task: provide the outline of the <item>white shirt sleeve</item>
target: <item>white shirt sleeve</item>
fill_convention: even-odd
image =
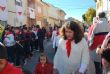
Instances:
[[[53,42],[54,38],[54,32],[53,30],[51,39]]]
[[[58,48],[56,53],[54,57],[54,69],[57,69],[59,61],[59,60],[58,57],[59,59],[59,54],[62,52],[60,51],[62,46],[61,45],[62,39],[60,39],[58,43]]]
[[[58,65],[58,61],[60,61],[58,59],[60,51],[59,50],[60,50],[60,46],[58,46],[58,51],[56,53],[54,57],[54,69],[57,69]]]
[[[84,73],[86,70],[89,63],[90,58],[89,54],[89,50],[88,45],[85,39],[84,39],[82,43],[83,43],[83,47],[82,56],[81,65],[79,71],[79,72]]]

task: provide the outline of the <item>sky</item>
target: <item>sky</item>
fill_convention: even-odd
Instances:
[[[96,6],[94,5],[96,5],[94,1],[95,0],[43,0],[43,1],[51,4],[55,6],[56,7],[63,9],[66,13],[66,17],[64,18],[73,17],[81,21],[82,21],[82,15],[87,11],[89,7],[91,7],[95,8]]]

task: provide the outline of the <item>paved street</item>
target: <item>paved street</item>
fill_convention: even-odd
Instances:
[[[83,68],[85,73],[85,68],[87,68],[86,73],[84,74],[95,74],[95,69],[97,69],[96,73],[97,72],[100,72],[99,66],[102,64],[102,67],[106,69],[106,62],[110,62],[108,58],[109,53],[102,53],[100,59],[99,57],[100,55],[96,55],[96,50],[93,49],[95,49],[99,46],[103,47],[103,44],[107,49],[109,46],[109,38],[110,26],[109,28],[110,22],[110,0],[75,0],[77,1],[69,0],[0,0],[0,42],[4,44],[4,46],[0,44],[3,48],[0,48],[0,62],[5,59],[7,59],[6,62],[8,59],[9,64],[12,63],[17,67],[21,69],[22,69],[25,74],[35,74],[35,68],[39,61],[44,61],[44,57],[43,59],[39,58],[41,52],[37,50],[39,48],[38,47],[34,45],[38,45],[41,50],[43,46],[43,40],[45,37],[50,38],[52,35],[52,39],[54,43],[52,46],[52,41],[50,40],[44,40],[44,51],[47,56],[50,63],[53,63],[54,56],[55,54],[55,49],[54,51],[53,46],[55,47],[60,38],[60,34],[61,35],[66,38],[66,42],[62,40],[63,46],[61,46],[62,50],[57,53],[61,53],[56,55],[56,57],[60,57],[59,58],[55,60],[58,61],[59,73],[60,71],[64,72],[64,74],[69,71],[73,71],[76,68],[77,64],[76,66],[77,62],[79,66],[77,70],[83,70]],[[0,74],[16,74],[20,72],[20,70],[18,69],[19,72],[16,72],[9,65],[9,69],[12,69],[12,71],[10,70],[6,70],[8,65],[4,60],[3,64],[0,64]],[[41,70],[40,73],[45,73],[51,71],[50,68],[46,68],[46,71],[47,72],[45,72],[45,66],[40,64],[41,68],[38,65],[37,69],[38,67]],[[88,51],[84,50],[79,50],[83,48],[87,49],[86,48],[86,45],[89,45],[90,54],[90,58],[92,55],[92,59],[90,59],[90,63],[88,60],[89,60],[88,55]],[[83,34],[81,33],[84,33],[84,35],[87,41],[87,43],[86,44],[84,40],[80,41],[80,43],[79,40],[82,36]],[[71,43],[72,40],[75,40],[75,42],[78,42],[77,44]],[[87,63],[83,63],[82,59],[83,60],[87,61]],[[5,46],[7,50],[6,52],[3,47]],[[102,61],[102,58],[106,60]],[[101,50],[97,51],[100,53]],[[7,73],[2,73],[3,71]],[[94,65],[95,60],[96,64]],[[98,62],[101,62],[100,65]],[[85,44],[84,48],[83,44]],[[102,52],[106,52],[105,50]],[[71,64],[73,64],[72,68]],[[60,60],[61,63],[59,63]],[[55,66],[55,64],[52,65]],[[81,52],[84,51],[86,52]],[[9,73],[12,72],[14,73]]]
[[[39,52],[35,52],[32,58],[30,58],[32,59],[28,61],[28,62],[24,67],[24,69],[28,70],[32,73],[33,73],[36,65],[37,62],[38,64],[38,60],[40,53]],[[49,62],[50,60],[52,63],[54,55],[54,50],[52,48],[52,42],[48,41],[45,40],[44,43],[45,51],[49,58]],[[87,74],[95,74],[94,68],[95,68],[92,61],[90,61],[90,64],[88,68]]]

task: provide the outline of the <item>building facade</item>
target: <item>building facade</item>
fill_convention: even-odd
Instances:
[[[49,5],[48,12],[48,20],[47,18],[48,23],[52,26],[57,25],[59,25],[59,21],[58,12],[58,8],[54,7],[53,5]]]
[[[41,0],[36,0],[36,25],[40,25],[40,27],[44,26],[43,23],[43,6],[41,2]]]
[[[65,16],[66,14],[63,10],[56,7],[50,4],[43,2],[43,6],[44,4],[43,9],[43,14],[45,21],[48,26],[50,26],[54,27],[56,25],[62,25],[63,24],[65,20]]]
[[[7,23],[10,25],[15,26],[16,24],[16,11],[15,4],[15,0],[8,0],[7,4],[8,2],[7,8],[8,6],[8,18]],[[13,5],[13,6],[12,7],[12,5]],[[11,18],[11,19],[10,20],[10,18]]]
[[[46,3],[42,1],[41,4],[42,2],[43,8],[43,21],[44,27],[48,27],[49,26],[49,22],[47,21],[48,19],[48,11],[49,5]]]
[[[28,8],[27,4],[28,4],[27,0],[22,0],[23,13],[23,19],[22,23],[23,25],[28,23],[27,20],[28,20],[27,17],[27,6]]]
[[[66,14],[63,10],[59,9],[58,11],[59,21],[60,25],[63,25],[65,21],[65,16]]]
[[[40,25],[40,27],[45,27],[57,25],[62,25],[65,19],[65,15],[66,15],[64,11],[63,10],[56,7],[50,4],[46,3],[41,0],[1,0],[4,1],[2,2],[7,1],[7,14],[6,16],[7,20],[5,20],[9,25],[14,26],[21,26],[25,24],[28,26],[36,25]],[[3,12],[0,12],[0,15],[2,15],[1,13]],[[0,16],[0,20],[2,19]],[[1,2],[0,2],[1,4],[3,3]],[[2,8],[1,10],[3,10]]]
[[[95,0],[96,4],[96,12],[97,16],[100,12],[104,12],[107,13],[107,17],[110,13],[110,0]]]
[[[8,18],[7,23],[12,26],[23,26],[21,25],[26,24],[26,17],[27,19],[26,15],[25,11],[26,13],[27,4],[27,0],[8,0],[8,6],[7,4],[8,10]],[[10,20],[10,18],[11,18],[11,19]]]
[[[27,0],[27,25],[30,26],[37,24],[36,23],[36,2],[35,4],[36,0]]]

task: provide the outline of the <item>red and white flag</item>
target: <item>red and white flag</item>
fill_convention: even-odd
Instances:
[[[23,19],[23,12],[22,5],[22,1],[20,0],[15,0],[16,8],[16,15],[19,22],[20,20],[20,23]]]
[[[31,19],[35,19],[35,9],[29,7],[29,16]]]
[[[5,21],[9,20],[8,19],[8,13],[7,4],[7,0],[0,0],[0,20]]]

